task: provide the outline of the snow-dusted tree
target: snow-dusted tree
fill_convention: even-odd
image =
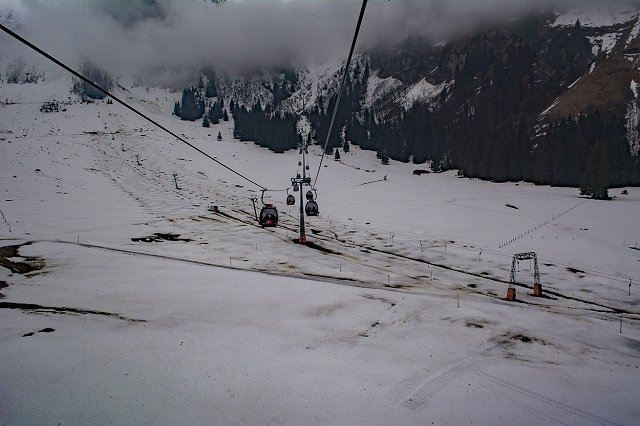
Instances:
[[[110,76],[104,71],[87,60],[80,65],[80,73],[85,77],[106,91],[110,91],[113,87],[114,83],[112,77]],[[88,98],[93,99],[104,99],[107,95],[84,81],[74,79],[73,92],[79,95],[84,99]]]
[[[217,87],[215,81],[211,80],[209,80],[207,84],[205,93],[205,97],[211,98],[212,97],[217,97],[218,95]]]
[[[181,105],[181,114],[180,116],[182,120],[194,121],[202,117],[204,113],[204,102],[197,98],[197,89],[189,88],[183,90],[182,100]]]

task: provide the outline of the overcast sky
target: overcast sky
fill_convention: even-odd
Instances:
[[[15,11],[20,25],[18,31],[44,49],[75,66],[82,57],[87,57],[114,75],[153,75],[164,81],[181,81],[194,71],[210,64],[222,72],[244,72],[298,63],[313,64],[346,57],[362,0],[232,0],[218,6],[203,0],[0,0],[0,9]],[[559,9],[588,3],[628,5],[629,0],[369,0],[358,46],[370,47],[380,43],[391,44],[411,34],[420,34],[435,40],[444,39],[486,23],[504,21],[543,8]],[[6,55],[18,55],[23,48],[3,34],[0,38],[1,50]]]

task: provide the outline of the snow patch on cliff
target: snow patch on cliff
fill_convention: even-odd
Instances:
[[[640,152],[640,133],[638,130],[638,125],[640,121],[640,110],[637,97],[638,83],[632,82],[632,89],[636,98],[628,103],[625,118],[625,125],[627,133],[627,140],[629,145],[629,149],[632,156],[637,158]]]
[[[601,35],[590,37],[586,37],[590,42],[592,46],[592,51],[593,55],[598,55],[599,53],[603,53],[607,55],[611,52],[616,45],[619,37],[619,33],[614,32]]]
[[[630,45],[631,41],[635,40],[640,34],[640,17],[636,17],[636,21],[627,39],[626,46],[627,47]]]
[[[638,7],[630,5],[621,10],[616,5],[606,4],[587,7],[580,9],[576,9],[569,12],[558,15],[552,26],[570,26],[575,25],[576,21],[580,21],[581,26],[586,27],[604,27],[611,26],[627,22],[638,16]]]
[[[401,81],[393,77],[381,78],[378,75],[378,71],[373,71],[368,78],[367,90],[365,102],[365,106],[369,108],[379,100],[397,89],[402,85]]]
[[[434,85],[428,82],[424,78],[409,88],[405,93],[400,102],[406,111],[409,109],[416,103],[429,103],[437,97],[447,87],[448,83],[444,82],[437,85]]]

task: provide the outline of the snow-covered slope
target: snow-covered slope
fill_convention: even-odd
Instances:
[[[629,188],[612,203],[581,199],[575,189],[458,179],[452,173],[414,175],[411,164],[384,165],[355,147],[339,161],[325,160],[317,183],[320,217],[308,219],[308,237],[324,251],[292,243],[297,231],[297,206],[284,206],[285,192],[266,192],[264,201],[277,203],[282,219],[276,230],[256,227],[250,198],[259,189],[114,104],[79,104],[68,93],[68,80],[26,85],[1,84],[0,140],[2,197],[0,231],[2,243],[0,334],[2,420],[8,424],[81,423],[297,424],[310,423],[386,424],[462,423],[499,424],[631,424],[637,421],[640,280],[639,189]],[[217,159],[271,189],[285,189],[296,172],[298,153],[275,154],[232,138],[232,121],[207,129],[169,116],[177,93],[128,86],[118,94]],[[531,297],[532,265],[517,264],[518,302],[505,302],[513,253],[536,251],[546,298]],[[40,113],[43,101],[66,101],[64,112]],[[311,171],[319,165],[320,149],[310,149]],[[42,268],[23,274],[15,265],[28,262]]]
[[[410,109],[415,103],[431,104],[433,101],[450,83],[444,82],[437,85],[434,85],[430,83],[424,78],[409,88],[399,102],[401,103],[405,110]]]
[[[607,27],[628,22],[638,15],[637,6],[633,6],[630,2],[628,6],[621,9],[620,4],[615,2],[603,2],[597,6],[593,4],[582,7],[577,7],[567,12],[562,13],[558,15],[553,25],[558,26],[573,26],[578,20],[582,26],[589,27]]]

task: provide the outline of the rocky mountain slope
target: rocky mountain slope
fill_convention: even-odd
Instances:
[[[457,39],[434,43],[420,38],[411,38],[389,49],[361,53],[352,65],[338,117],[338,125],[330,139],[330,148],[340,147],[345,140],[388,155],[392,160],[422,162],[431,161],[434,170],[461,169],[465,175],[500,181],[523,179],[546,184],[579,186],[599,175],[603,185],[640,184],[638,124],[638,94],[640,46],[638,8],[629,7],[621,10],[585,10],[560,15],[556,12],[546,11],[502,25],[484,29]],[[264,125],[267,129],[284,117],[307,115],[312,123],[312,137],[320,143],[324,142],[337,91],[341,69],[339,65],[314,68],[303,68],[257,79],[263,83],[220,79],[221,95],[243,107],[242,115],[261,106],[265,115]],[[269,146],[278,138],[265,130],[247,133],[246,139],[261,139],[261,144]],[[295,147],[297,141],[291,140],[286,146]]]

